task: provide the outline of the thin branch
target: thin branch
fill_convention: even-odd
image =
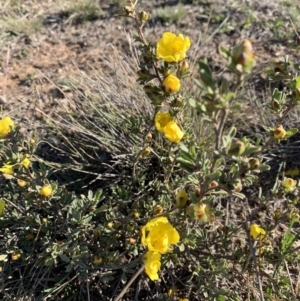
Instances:
[[[144,264],[132,277],[130,280],[123,289],[120,293],[114,300],[115,301],[119,301],[124,296],[128,289],[138,276],[142,273],[144,269]]]

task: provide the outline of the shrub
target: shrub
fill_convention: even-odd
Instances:
[[[139,43],[137,80],[148,100],[124,111],[129,101],[116,104],[104,94],[101,105],[92,95],[85,95],[85,103],[78,106],[78,114],[69,114],[63,119],[52,120],[52,132],[62,139],[58,154],[68,154],[67,158],[60,156],[53,165],[37,155],[41,153],[40,142],[22,137],[13,121],[6,117],[0,121],[2,178],[0,207],[1,241],[0,245],[3,279],[1,285],[1,298],[5,300],[14,297],[36,300],[121,300],[126,293],[140,300],[170,300],[174,299],[209,300],[244,300],[246,296],[262,300],[286,296],[292,300],[288,292],[297,276],[297,272],[282,270],[282,262],[292,266],[300,260],[297,256],[299,233],[294,231],[295,224],[299,222],[299,211],[297,207],[299,187],[288,171],[279,175],[273,186],[262,193],[262,175],[270,169],[264,162],[265,152],[295,134],[297,129],[284,126],[284,119],[300,102],[300,87],[299,66],[287,60],[276,62],[266,71],[271,80],[283,80],[287,91],[274,90],[267,105],[275,124],[267,129],[264,137],[251,132],[245,136],[233,116],[241,109],[240,104],[249,75],[255,63],[255,53],[250,40],[245,40],[231,50],[221,46],[219,50],[226,62],[227,70],[232,76],[227,80],[216,77],[204,58],[198,62],[199,78],[192,81],[200,91],[197,97],[191,93],[183,93],[186,80],[190,77],[188,52],[193,43],[185,35],[165,32],[155,45],[151,45],[143,36],[143,27],[151,16],[145,11],[137,12],[135,3],[124,7],[124,15],[134,20],[137,27],[135,41]],[[273,241],[272,234],[277,231],[279,224],[286,224],[286,231]],[[132,283],[141,275],[145,285],[133,292]],[[266,218],[260,221],[260,214],[266,209]],[[121,89],[127,90],[124,81]],[[130,95],[130,101],[137,95]]]

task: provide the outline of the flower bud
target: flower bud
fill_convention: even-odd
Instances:
[[[228,152],[230,155],[239,156],[240,156],[244,153],[246,146],[244,142],[240,141],[234,141],[236,142],[232,142],[230,148]]]
[[[189,70],[189,65],[187,60],[183,60],[181,63],[181,67],[180,71],[185,73],[186,72]]]
[[[131,237],[127,239],[127,242],[132,245],[136,244],[136,239],[135,239]]]
[[[232,53],[232,60],[234,65],[240,65],[247,68],[251,68],[254,60],[254,53],[252,45],[250,41],[248,40],[244,40],[241,44],[235,47]]]
[[[274,137],[277,139],[283,139],[285,137],[286,133],[286,132],[283,127],[284,126],[280,125],[274,130]]]
[[[21,258],[21,252],[19,251],[14,251],[11,255],[11,259],[12,261],[16,261]]]
[[[134,7],[132,6],[128,6],[130,5],[126,6],[125,5],[124,10],[127,15],[131,15],[134,11]]]
[[[152,134],[149,132],[146,136],[145,140],[148,142],[150,142],[152,139]]]
[[[288,192],[292,192],[295,188],[297,184],[297,180],[293,180],[292,178],[284,178],[284,180],[282,182],[282,186],[283,186],[285,191]]]
[[[205,204],[201,202],[200,202],[194,205],[194,214],[195,218],[199,220],[199,221],[208,222],[212,222],[214,219],[214,215],[211,211],[211,210],[210,206]]]
[[[209,188],[214,188],[218,186],[219,185],[217,181],[213,181],[209,184]]]
[[[181,95],[177,95],[172,103],[172,107],[182,107],[184,103],[184,99]]]
[[[201,194],[201,192],[200,187],[195,187],[194,193],[197,198],[199,198]]]
[[[113,222],[108,222],[107,224],[107,228],[112,229],[114,225]]]
[[[34,139],[30,139],[30,143],[31,145],[35,145],[36,141]]]
[[[170,93],[170,94],[175,93],[179,91],[181,87],[180,80],[175,76],[171,74],[172,75],[168,75],[163,81],[163,85],[165,92]]]
[[[46,185],[43,186],[40,190],[39,194],[44,197],[45,197],[51,196],[53,190],[51,186],[51,185],[46,184]]]
[[[97,255],[94,255],[93,258],[93,263],[94,265],[98,265],[102,263],[103,260],[101,256]]]
[[[140,214],[136,209],[135,211],[134,211],[129,215],[134,219],[135,219],[139,218]]]
[[[19,179],[18,178],[17,183],[20,187],[25,187],[27,184],[27,182],[21,179]]]
[[[249,164],[250,170],[255,170],[259,169],[260,161],[258,158],[250,158],[249,160]]]
[[[157,215],[161,214],[163,211],[163,207],[160,205],[156,205],[155,207],[154,205],[153,212],[156,216]]]
[[[90,213],[91,212],[92,212],[96,210],[96,206],[95,205],[91,205],[91,207],[90,205],[88,209]]]
[[[185,207],[187,203],[188,199],[188,196],[185,190],[183,189],[181,189],[176,195],[176,207],[181,208]]]
[[[151,149],[147,147],[148,148],[146,148],[141,152],[140,157],[141,158],[145,158],[149,156],[151,152]]]
[[[144,23],[148,21],[150,18],[150,14],[146,13],[148,12],[142,11],[139,13],[139,18],[140,22]]]

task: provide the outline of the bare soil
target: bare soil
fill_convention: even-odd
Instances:
[[[3,6],[1,10],[3,15],[7,15],[19,22],[25,19],[32,20],[38,20],[41,24],[39,29],[28,34],[28,29],[16,31],[2,22],[0,68],[0,100],[6,113],[11,111],[15,116],[40,119],[42,115],[37,108],[48,114],[58,105],[65,108],[70,105],[63,92],[63,82],[83,72],[89,76],[95,76],[100,72],[113,72],[107,66],[117,55],[125,58],[132,55],[128,42],[134,33],[134,24],[128,19],[114,17],[122,8],[113,1],[98,1],[103,13],[91,20],[85,21],[81,18],[71,18],[68,14],[68,6],[64,7],[54,0],[43,1],[21,1],[19,6],[9,5]],[[225,5],[219,1],[194,1],[194,5],[185,1],[181,6],[185,13],[176,25],[171,24],[172,20],[162,19],[159,9],[172,10],[175,15],[178,1],[141,1],[140,7],[150,12],[154,19],[145,27],[145,35],[154,44],[164,31],[171,30],[190,36],[193,43],[189,58],[194,62],[201,56],[206,56],[214,69],[219,70],[225,65],[218,53],[219,45],[231,46],[235,45],[245,38],[250,39],[254,46],[257,59],[257,66],[265,65],[275,57],[279,57],[289,54],[299,58],[299,53],[292,49],[297,36],[289,15],[289,7],[285,7],[285,12],[280,3],[255,1],[225,1]],[[281,20],[280,26],[274,28],[275,20]],[[22,11],[21,15],[15,12]]]

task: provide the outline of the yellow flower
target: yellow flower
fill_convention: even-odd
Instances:
[[[174,143],[178,143],[180,142],[184,135],[184,133],[174,121],[170,121],[164,128],[164,133],[166,138],[170,141]]]
[[[292,178],[284,178],[284,180],[282,182],[282,186],[283,186],[285,191],[288,192],[292,192],[297,184],[297,180],[293,180]]]
[[[283,125],[281,125],[277,127],[274,132],[274,137],[277,139],[281,139],[285,137],[286,133],[286,132],[282,126]]]
[[[2,139],[6,137],[14,127],[14,123],[10,117],[6,117],[0,120],[0,139]]]
[[[1,168],[0,167],[0,171],[4,174],[12,175],[18,171],[18,166],[25,166],[23,167],[28,168],[30,164],[30,160],[27,158],[24,159],[24,160],[19,163],[14,164],[10,164],[10,161]]]
[[[16,172],[14,172],[14,166],[16,165],[12,164],[11,164],[7,163],[9,164],[4,164],[4,165],[1,169],[0,167],[0,171],[4,174],[12,175]]]
[[[256,240],[257,237],[261,236],[262,238],[264,237],[266,233],[264,229],[260,227],[256,224],[251,224],[250,229],[250,234],[253,239]]]
[[[155,124],[157,131],[163,133],[164,131],[165,126],[171,121],[173,120],[172,115],[171,117],[170,113],[163,113],[162,111],[158,111],[156,115],[155,116]]]
[[[52,189],[51,185],[46,184],[46,185],[43,186],[40,190],[39,194],[44,197],[47,197],[51,195],[53,190]]]
[[[181,33],[177,36],[174,34],[170,32],[165,32],[163,35],[162,39],[159,40],[157,44],[156,50],[157,56],[165,61],[170,63],[173,62],[178,62],[182,60],[186,57],[186,53],[190,47],[190,41],[189,37],[184,37]]]
[[[28,168],[29,167],[31,162],[30,161],[28,158],[26,158],[20,163],[26,168]]]
[[[145,266],[145,271],[149,278],[154,281],[159,279],[158,272],[159,268],[160,270],[161,264],[160,260],[161,258],[161,254],[157,252],[149,251],[143,256],[143,262]]]
[[[147,246],[150,251],[160,252],[158,253],[164,254],[171,250],[170,245],[178,243],[180,238],[179,234],[175,228],[171,225],[166,217],[158,217],[149,221],[146,225],[142,227],[142,245]]]
[[[188,195],[185,190],[186,189],[181,189],[176,195],[176,205],[178,208],[182,208],[186,206],[188,199]]]
[[[180,80],[175,76],[171,74],[170,73],[163,81],[163,85],[166,92],[171,94],[179,91],[181,87]]]

